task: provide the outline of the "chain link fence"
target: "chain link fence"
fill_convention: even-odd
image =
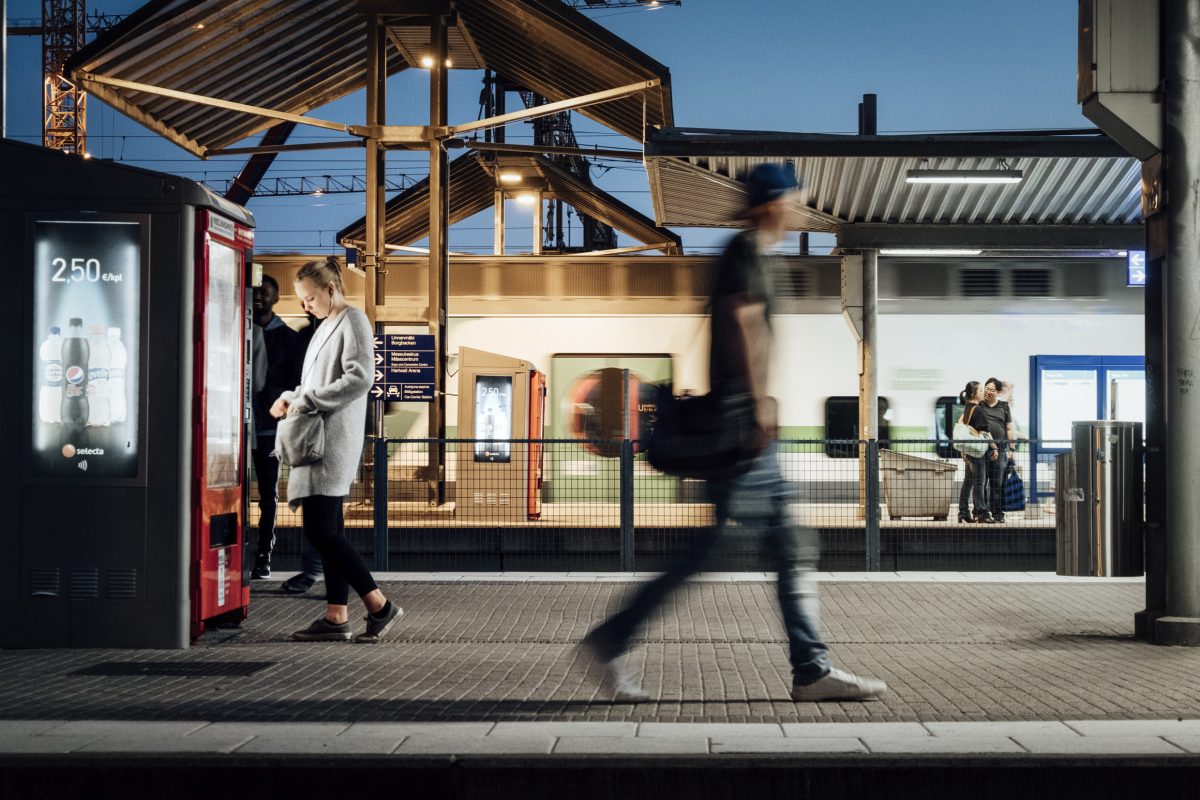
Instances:
[[[367,439],[360,473],[345,504],[347,534],[375,568],[408,571],[493,572],[565,571],[569,572],[658,571],[716,522],[703,482],[664,475],[650,466],[637,440],[564,440]],[[945,457],[945,441],[780,440],[779,457],[796,523],[818,529],[822,544],[821,570],[1052,571],[1055,565],[1054,455],[1069,448],[1069,442],[1022,442],[1012,460],[1014,479],[1000,457],[977,462],[974,472],[961,456]],[[727,531],[705,569],[724,571],[765,571],[758,532],[737,528]],[[285,504],[288,468],[281,469],[274,563],[279,570],[298,569],[302,544],[302,518]],[[258,524],[258,486],[251,480],[250,536]]]

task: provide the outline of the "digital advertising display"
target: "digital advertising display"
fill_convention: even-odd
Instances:
[[[40,220],[33,222],[33,320],[31,464],[34,476],[67,478],[82,481],[98,478],[130,478],[138,476],[138,411],[142,222],[71,220]]]
[[[512,429],[512,376],[478,376],[475,383],[474,462],[509,463],[511,458],[511,446],[510,442]]]

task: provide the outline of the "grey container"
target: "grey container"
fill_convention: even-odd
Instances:
[[[1142,435],[1142,423],[1117,421],[1080,421],[1072,424],[1072,452],[1056,458],[1056,571],[1061,575],[1109,577],[1139,577],[1144,571]]]
[[[896,520],[908,517],[931,517],[936,520],[945,520],[957,499],[953,490],[953,480],[958,468],[957,464],[893,451],[882,448],[879,452],[885,499],[890,519]]]

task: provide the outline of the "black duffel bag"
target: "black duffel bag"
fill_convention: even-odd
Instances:
[[[647,449],[647,460],[656,470],[678,477],[711,480],[722,480],[735,477],[748,471],[759,451],[758,432],[753,397],[748,393],[723,394],[715,393],[699,396],[674,397],[670,382],[658,386],[655,418]]]

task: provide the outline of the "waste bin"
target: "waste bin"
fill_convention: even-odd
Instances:
[[[879,452],[885,499],[890,519],[895,520],[907,517],[932,517],[936,520],[946,520],[955,499],[953,489],[953,478],[958,468],[957,464],[893,451],[882,448]]]
[[[1142,423],[1118,421],[1078,421],[1072,426],[1072,451],[1056,458],[1056,569],[1059,575],[1110,577],[1143,575],[1143,512]]]

